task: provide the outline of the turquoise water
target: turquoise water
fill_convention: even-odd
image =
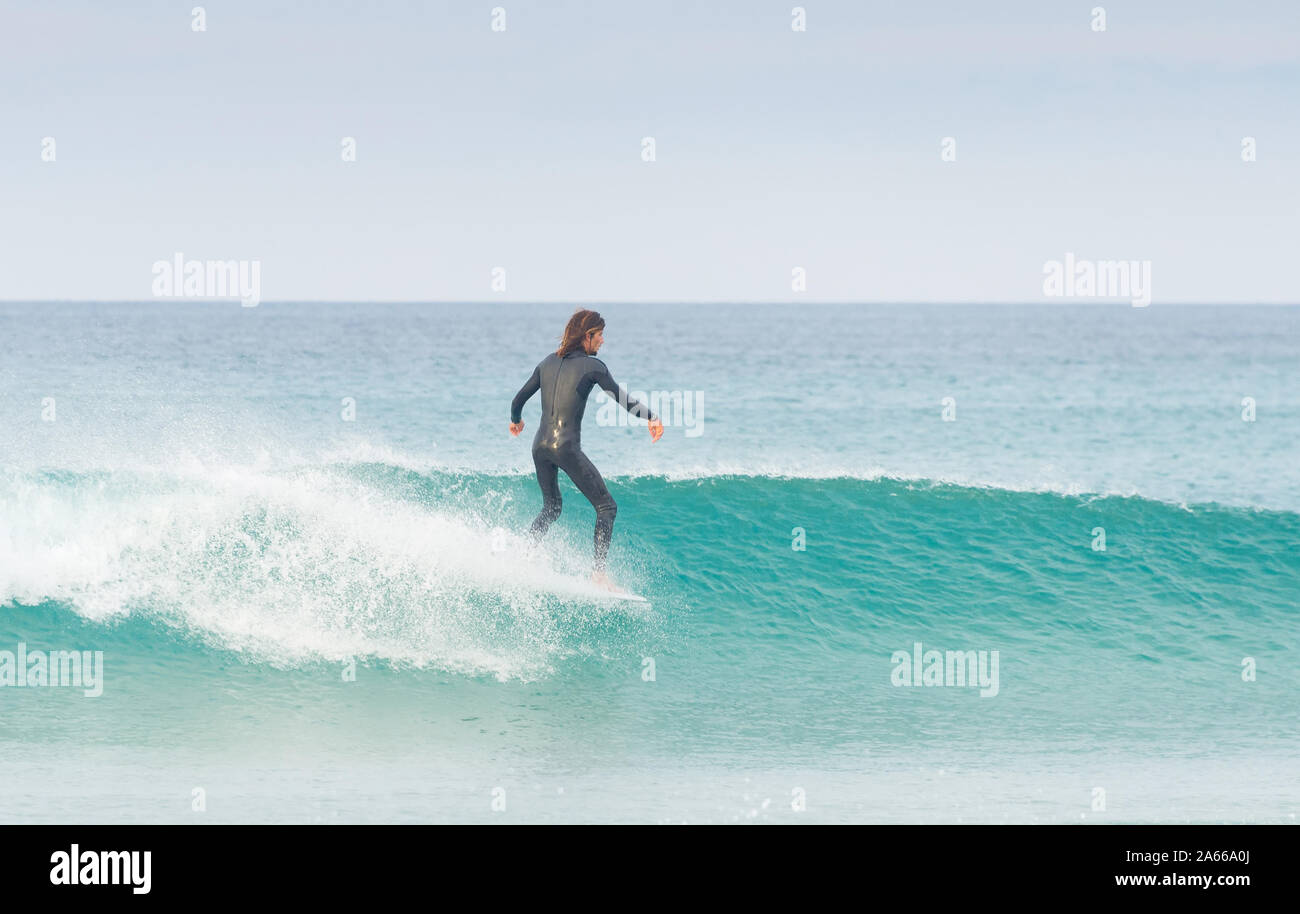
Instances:
[[[68,688],[0,688],[4,821],[1293,821],[1300,800],[1297,729],[1300,502],[1295,308],[609,308],[607,363],[631,389],[699,392],[700,433],[674,426],[653,446],[642,428],[602,425],[590,407],[583,442],[620,502],[610,567],[651,605],[605,602],[578,589],[590,561],[592,510],[565,481],[565,512],[540,550],[519,538],[540,504],[524,443],[505,434],[509,400],[563,322],[566,308],[328,305],[1,305],[0,628],[0,650],[103,650],[103,696]],[[898,685],[896,652],[908,653],[927,650],[998,653],[996,689]],[[191,810],[194,788],[206,791],[206,812]],[[1255,421],[1242,421],[1243,397],[1255,399]]]

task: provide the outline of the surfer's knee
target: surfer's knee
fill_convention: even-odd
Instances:
[[[612,497],[608,495],[597,504],[596,509],[598,517],[612,523],[617,513],[617,505],[615,501]]]

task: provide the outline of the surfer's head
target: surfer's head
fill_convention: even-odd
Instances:
[[[580,348],[589,354],[595,354],[603,342],[603,330],[605,322],[598,312],[586,309],[577,309],[566,325],[557,354],[562,357]]]

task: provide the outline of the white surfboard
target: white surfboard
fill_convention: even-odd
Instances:
[[[551,588],[552,592],[563,595],[570,595],[585,600],[597,602],[626,602],[648,604],[649,600],[644,596],[620,589],[608,589],[586,580],[572,580]]]
[[[579,590],[581,596],[598,601],[610,601],[644,603],[650,602],[646,597],[621,589],[608,589],[592,583],[584,583]]]

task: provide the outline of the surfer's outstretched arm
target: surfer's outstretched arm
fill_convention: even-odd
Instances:
[[[529,379],[520,389],[513,399],[511,407],[511,422],[510,429],[512,434],[517,435],[523,429],[522,416],[522,410],[527,401],[540,389],[540,380],[539,367],[535,368]]]
[[[649,407],[633,398],[620,389],[607,368],[601,360],[597,359],[603,369],[597,375],[595,379],[602,389],[625,408],[632,415],[647,420],[650,430],[652,441],[657,441],[663,432],[663,426],[661,420],[653,414]]]

